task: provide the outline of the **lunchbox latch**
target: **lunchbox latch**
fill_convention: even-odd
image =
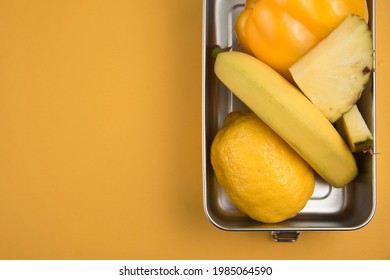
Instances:
[[[300,232],[298,231],[272,231],[271,234],[275,242],[296,242],[300,234]]]

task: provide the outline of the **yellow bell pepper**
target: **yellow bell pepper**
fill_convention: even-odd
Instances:
[[[289,79],[291,78],[288,68],[308,51],[328,35],[350,14],[356,14],[364,18],[368,23],[368,10],[366,0],[247,0],[245,8],[240,14],[237,19],[235,27],[235,31],[239,42],[244,51],[253,55],[264,62]]]
[[[238,15],[235,26],[235,31],[239,42],[244,51],[250,54],[253,54],[250,48],[247,37],[246,36],[245,27],[247,20],[252,14],[253,9],[254,5],[260,0],[247,0],[245,5],[245,9]]]

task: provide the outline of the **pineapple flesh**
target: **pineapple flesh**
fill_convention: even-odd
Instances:
[[[373,152],[373,137],[369,129],[358,108],[357,105],[354,105],[351,110],[344,114],[336,123],[336,127],[338,131],[350,147],[351,151],[355,153],[362,152]]]
[[[320,110],[328,119],[332,123],[336,122],[342,115],[350,110],[360,97],[369,78],[373,68],[373,42],[371,33],[367,24],[360,16],[354,15],[350,15],[326,38],[290,67],[290,71],[296,84],[301,90]]]

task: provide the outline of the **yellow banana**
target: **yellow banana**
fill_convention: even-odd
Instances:
[[[244,103],[278,134],[326,181],[334,187],[342,187],[351,182],[359,174],[354,156],[345,142],[334,127],[318,109],[296,88],[274,70],[256,58],[244,53],[232,51],[218,54],[216,60],[214,68],[217,77]]]

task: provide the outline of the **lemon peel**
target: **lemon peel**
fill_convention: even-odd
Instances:
[[[253,219],[265,223],[277,223],[296,216],[299,211],[303,209],[307,202],[313,194],[315,182],[313,170],[295,151],[257,116],[251,112],[232,112],[225,119],[223,127],[218,131],[211,145],[211,162],[217,179],[227,195],[235,205],[239,209]]]

